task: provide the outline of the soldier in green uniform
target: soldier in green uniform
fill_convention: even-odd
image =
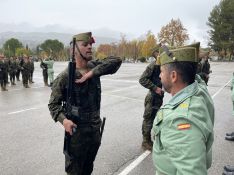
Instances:
[[[21,68],[22,74],[23,85],[25,88],[29,88],[28,83],[29,83],[30,69],[29,57],[25,55],[24,54],[23,61]]]
[[[14,58],[12,57],[10,58],[9,67],[9,72],[11,85],[17,85],[15,83],[15,79],[17,68],[17,64]]]
[[[43,62],[47,65],[47,72],[49,79],[50,83],[49,86],[52,86],[54,79],[54,68],[53,70],[54,60],[51,58],[47,59]]]
[[[0,78],[1,90],[3,91],[7,91],[6,87],[7,81],[7,63],[6,63],[3,55],[0,55]]]
[[[145,104],[145,109],[143,117],[142,130],[143,140],[142,144],[142,148],[146,150],[152,150],[153,143],[151,140],[151,131],[154,119],[158,110],[161,106],[163,101],[163,93],[161,81],[159,76],[160,74],[160,66],[157,62],[157,58],[159,54],[159,48],[154,48],[152,52],[152,58],[153,56],[156,60],[148,65],[138,81],[141,85],[149,90],[148,94],[146,96],[144,106]]]
[[[74,89],[74,98],[75,104],[70,107],[73,112],[72,118],[76,120],[70,120],[66,118],[66,112],[61,104],[66,98],[64,93],[68,83],[68,68],[56,77],[52,86],[52,91],[48,106],[52,117],[56,122],[58,121],[63,125],[65,129],[71,136],[70,151],[74,159],[69,159],[69,157],[65,155],[65,169],[68,175],[90,175],[93,170],[93,164],[100,145],[100,130],[101,122],[100,113],[101,89],[100,76],[115,73],[119,68],[122,62],[120,58],[116,57],[110,57],[103,60],[92,60],[92,44],[95,42],[90,31],[86,33],[81,33],[74,36],[76,39],[76,47],[75,54],[76,68],[75,77],[76,77]],[[72,130],[76,126],[76,133]]]
[[[30,83],[34,83],[33,78],[34,66],[34,62],[32,56],[30,56],[29,59],[30,68],[29,73],[29,81]]]
[[[166,51],[160,55],[161,73],[160,74],[162,85],[166,92],[170,93],[172,97],[169,102],[163,105],[158,112],[154,122],[152,130],[154,134],[153,157],[157,175],[207,175],[207,169],[210,168],[212,160],[212,154],[211,150],[214,138],[213,134],[214,116],[214,105],[211,97],[208,92],[206,85],[196,73],[200,42],[196,44]]]
[[[223,175],[234,175],[234,166],[232,165],[226,165],[225,167],[224,165],[224,170]],[[232,94],[231,93],[232,99],[233,109],[232,114],[234,117],[234,71],[233,74],[231,85],[231,92]],[[230,141],[234,141],[234,132],[230,133],[226,133],[226,135],[225,139]]]

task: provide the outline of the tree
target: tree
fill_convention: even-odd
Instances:
[[[148,31],[146,35],[146,40],[143,45],[142,48],[142,56],[147,57],[151,56],[152,52],[152,50],[155,46],[156,48],[156,39],[154,35],[151,31]]]
[[[220,5],[216,5],[210,13],[207,24],[211,29],[211,30],[207,32],[209,33],[210,37],[209,46],[210,44],[211,48],[220,53],[224,51],[225,58],[228,50],[231,54],[232,53],[234,52],[234,18],[234,1],[232,0],[223,0],[218,4]]]
[[[181,46],[183,45],[185,41],[189,39],[189,37],[187,33],[187,29],[184,28],[180,20],[181,19],[174,20],[173,18],[167,25],[162,27],[160,33],[158,34],[159,42],[164,41],[168,44],[173,47],[176,46]]]
[[[8,57],[15,56],[16,54],[16,49],[19,48],[23,48],[23,46],[21,42],[17,39],[13,38],[12,38],[8,40],[4,43],[3,47],[4,49],[4,54]]]
[[[56,40],[52,40],[50,39],[45,41],[43,41],[45,42],[40,45],[41,50],[45,52],[47,56],[49,56],[53,58],[59,58],[59,55],[60,57],[64,49],[64,44],[55,39]],[[38,49],[39,51],[39,48]]]
[[[28,50],[25,48],[18,48],[17,47],[15,56],[21,56],[25,55],[29,56],[31,54],[30,50]]]

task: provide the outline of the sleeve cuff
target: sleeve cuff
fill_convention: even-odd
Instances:
[[[66,119],[65,115],[62,113],[61,112],[57,118],[57,122],[58,120],[63,126],[63,120]]]

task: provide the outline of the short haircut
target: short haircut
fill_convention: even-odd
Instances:
[[[195,80],[195,77],[197,69],[197,63],[193,62],[175,62],[173,63],[169,63],[167,66],[167,67],[170,72],[172,71],[176,71],[179,75],[180,73],[181,78],[183,82],[188,84],[188,85],[192,84]]]

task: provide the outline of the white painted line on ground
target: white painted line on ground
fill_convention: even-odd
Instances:
[[[143,101],[139,99],[129,97],[116,95],[105,93],[101,93],[104,95],[111,96],[119,98],[123,98],[135,101],[143,103]]]
[[[125,171],[123,171],[118,175],[126,175],[130,172],[139,164],[151,153],[150,151],[146,151],[142,154],[136,159],[127,167],[123,170]]]
[[[21,110],[8,113],[8,115],[19,113],[31,110],[34,110],[38,108],[28,108],[30,109],[25,109]]]
[[[150,151],[146,151],[142,154],[136,159],[128,166],[119,174],[117,175],[126,175],[128,174],[137,166],[151,153]],[[217,95],[229,84],[232,79],[231,79],[223,86],[213,95],[212,94],[212,99],[214,99],[216,95]]]
[[[33,89],[44,88],[46,86],[39,86],[37,87],[31,87],[26,89]],[[8,88],[8,91],[17,91],[22,90],[27,88],[23,88],[23,87],[19,89],[11,89],[9,90]]]
[[[132,85],[134,86],[130,86],[122,88],[121,88],[114,90],[110,91],[106,91],[106,93],[110,94],[109,93],[117,92],[130,89],[132,88],[136,88],[139,86],[137,85]]]
[[[233,79],[230,79],[227,83],[216,92],[212,97],[214,99],[216,95],[220,93],[231,81]]]

